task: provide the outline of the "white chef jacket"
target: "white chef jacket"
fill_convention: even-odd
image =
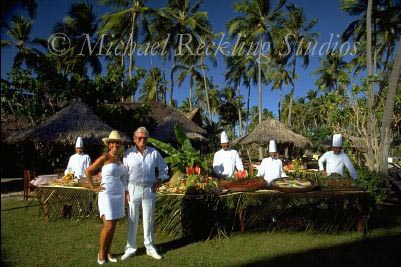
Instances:
[[[225,176],[229,177],[233,176],[234,170],[235,172],[235,166],[238,171],[242,171],[244,170],[242,160],[241,160],[237,151],[232,149],[226,149],[228,150],[221,149],[215,153],[213,161],[213,169],[216,174],[220,176]]]
[[[269,183],[274,179],[284,177],[288,177],[284,172],[282,168],[282,161],[279,159],[274,159],[270,157],[263,159],[260,166],[259,166],[257,175],[258,177],[263,176],[264,179]]]
[[[65,175],[69,172],[74,172],[74,177],[80,179],[85,176],[85,170],[90,166],[91,162],[90,157],[86,154],[75,154],[70,157],[70,158],[66,169],[64,173]]]
[[[328,176],[332,173],[338,173],[343,176],[343,171],[344,165],[346,166],[352,178],[354,179],[358,178],[354,167],[353,166],[351,161],[347,155],[343,152],[342,151],[338,154],[336,154],[332,151],[328,151],[318,160],[319,168],[321,171],[325,169],[324,168],[323,163],[326,162],[326,172]]]
[[[168,179],[168,167],[164,161],[160,153],[155,149],[151,147],[146,147],[143,155],[134,147],[129,148],[125,151],[123,159],[123,163],[126,167],[128,172],[128,182],[139,186],[148,187],[152,186],[156,181],[156,175],[155,170],[158,169],[159,174],[157,178],[164,180]],[[127,184],[125,189],[128,190]]]

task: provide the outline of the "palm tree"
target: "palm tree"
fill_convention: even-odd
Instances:
[[[382,175],[388,180],[388,161],[387,163],[389,149],[390,145],[391,135],[391,124],[393,120],[395,98],[397,90],[399,95],[400,91],[400,86],[401,60],[401,43],[399,43],[397,55],[394,62],[389,81],[388,91],[384,108],[382,123],[381,132],[381,155],[380,170]]]
[[[234,133],[235,126],[238,120],[238,108],[236,104],[237,102],[238,104],[237,97],[238,97],[235,92],[235,89],[231,87],[227,86],[220,91],[220,99],[221,103],[219,107],[218,108],[218,113],[224,126],[229,126],[233,131]]]
[[[257,85],[258,81],[257,75],[258,71],[258,67],[257,60],[253,54],[246,55],[246,53],[242,54],[230,56],[226,58],[227,70],[225,74],[225,78],[228,83],[236,87],[240,87],[241,83],[247,87],[247,100],[246,123],[245,127],[247,131],[249,125],[250,103],[250,99],[251,81],[253,85]]]
[[[325,57],[321,61],[321,65],[313,73],[320,76],[315,83],[318,88],[327,92],[330,92],[334,90],[344,89],[345,86],[349,85],[350,81],[349,73],[350,69],[350,65],[343,59],[343,55],[338,51],[329,50]]]
[[[191,51],[187,51],[187,49],[181,50],[180,41],[186,38],[190,38],[191,41],[189,45],[192,49],[198,47],[201,37],[207,36],[211,35],[212,28],[208,19],[207,12],[199,11],[201,2],[199,1],[192,5],[190,4],[190,0],[168,0],[167,5],[168,6],[158,9],[154,15],[150,25],[151,32],[153,33],[152,40],[158,42],[165,42],[168,40],[166,44],[167,53],[163,56],[170,59],[173,54],[173,63],[170,75],[170,95],[169,104],[171,105],[173,100],[174,84],[174,70],[177,63],[181,57],[185,57],[189,54],[192,54]]]
[[[175,66],[176,70],[181,70],[181,71],[178,77],[178,85],[181,86],[186,77],[189,76],[190,81],[189,90],[189,97],[188,95],[189,103],[189,111],[192,111],[192,94],[194,83],[194,81],[199,81],[202,79],[202,75],[197,69],[201,67],[193,64],[188,64],[190,65],[177,65]]]
[[[269,62],[273,65],[266,71],[266,75],[267,79],[268,80],[272,82],[272,90],[277,89],[281,90],[280,91],[280,98],[278,104],[278,118],[280,122],[281,120],[281,109],[282,93],[282,89],[283,85],[287,86],[289,84],[293,85],[293,81],[289,72],[286,67],[285,61],[281,56],[277,55],[273,57],[271,62]]]
[[[114,35],[120,37],[120,41],[125,41],[124,44],[129,46],[129,65],[128,74],[130,79],[133,79],[132,73],[135,68],[134,45],[138,40],[139,29],[147,29],[148,22],[146,16],[151,14],[152,10],[144,4],[145,0],[101,0],[101,2],[107,6],[116,6],[119,10],[105,15],[102,17],[103,23],[100,33],[106,33],[111,36]]]
[[[209,117],[209,120],[212,120],[211,107],[210,105],[209,90],[207,79],[205,71],[209,70],[205,63],[206,58],[208,58],[212,63],[215,68],[217,65],[216,52],[215,54],[216,45],[213,41],[214,37],[218,37],[221,35],[219,34],[209,34],[211,35],[202,36],[201,38],[201,42],[204,42],[205,46],[209,49],[209,54],[207,54],[207,50],[205,49],[201,50],[199,56],[199,60],[200,68],[202,71],[202,73],[204,85],[205,96],[207,105],[207,109]]]
[[[373,1],[370,7],[370,13],[368,10],[368,1],[362,0],[340,0],[340,8],[352,16],[360,16],[360,18],[350,23],[342,35],[342,40],[346,41],[351,38],[356,42],[364,44],[366,40],[367,26],[367,17],[369,12],[371,20],[372,38],[372,54],[378,56],[373,58],[373,65],[375,69],[380,67],[378,60],[385,54],[385,60],[383,66],[383,74],[387,67],[387,63],[390,59],[391,55],[396,47],[395,45],[399,39],[401,34],[401,9],[401,5],[395,3],[395,1],[387,0]],[[366,67],[366,62],[361,61],[357,62],[359,68]],[[361,49],[357,52],[359,56],[363,56],[366,52],[366,50]]]
[[[10,25],[5,22],[4,25],[8,31],[7,30],[7,35],[12,39],[8,40],[1,40],[1,47],[9,47],[14,46],[18,51],[14,58],[13,67],[20,67],[24,62],[28,68],[34,67],[37,65],[38,57],[43,55],[40,51],[34,48],[29,47],[28,45],[37,44],[39,43],[35,40],[31,40],[30,36],[32,29],[32,19],[26,19],[21,16],[12,16]]]
[[[66,73],[83,75],[87,75],[88,66],[91,66],[93,74],[98,74],[101,72],[102,68],[99,58],[95,53],[91,53],[89,49],[85,49],[85,45],[88,36],[93,37],[97,31],[98,21],[96,16],[93,12],[92,4],[81,1],[72,4],[68,12],[68,16],[64,18],[62,23],[57,23],[53,32],[58,33],[64,33],[69,37],[71,46],[66,54],[62,56],[57,56],[56,60],[60,69],[65,68]],[[58,50],[61,51],[63,47],[63,43],[58,43]],[[96,47],[92,40],[91,47]]]
[[[310,46],[315,42],[315,38],[317,38],[317,34],[308,32],[314,27],[318,20],[315,18],[310,21],[307,19],[302,8],[297,8],[294,4],[290,4],[292,5],[287,6],[288,14],[289,18],[284,21],[284,26],[287,30],[287,34],[293,37],[289,41],[291,49],[291,53],[293,57],[292,64],[292,74],[291,81],[292,79],[291,87],[289,109],[287,122],[290,127],[292,123],[291,117],[292,115],[292,106],[295,87],[296,65],[298,55],[299,56],[303,57],[303,67],[306,68],[309,63],[309,51]]]
[[[281,16],[280,11],[281,7],[285,4],[285,0],[280,0],[276,9],[271,9],[271,1],[257,0],[244,0],[234,4],[234,11],[244,14],[243,15],[236,17],[230,21],[227,25],[228,30],[231,36],[245,36],[250,42],[257,41],[258,45],[258,84],[259,106],[259,123],[262,122],[262,69],[262,44],[266,41],[273,45],[272,29]],[[261,150],[259,154],[263,154]]]
[[[11,13],[16,6],[20,6],[28,12],[30,18],[33,19],[36,17],[37,5],[36,1],[34,0],[9,0],[7,1],[2,1],[1,10],[1,27],[5,26],[4,25],[4,18]]]
[[[154,68],[150,69],[146,76],[141,89],[140,94],[139,100],[142,101],[163,101],[163,97],[165,94],[166,86],[163,80],[163,78],[160,69],[156,67],[152,67]]]

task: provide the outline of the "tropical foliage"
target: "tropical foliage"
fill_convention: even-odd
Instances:
[[[169,163],[175,177],[179,173],[186,174],[186,168],[189,167],[199,166],[204,172],[208,173],[209,169],[207,162],[203,160],[202,156],[200,155],[200,151],[196,150],[191,144],[189,140],[180,126],[176,125],[174,128],[176,138],[181,148],[176,149],[172,145],[159,141],[155,139],[149,138],[150,143],[155,146],[163,152],[169,156],[164,158],[166,163]]]

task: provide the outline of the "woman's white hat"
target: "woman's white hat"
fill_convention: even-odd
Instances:
[[[114,130],[109,134],[109,137],[107,138],[102,138],[102,140],[106,145],[111,141],[117,141],[122,142],[122,139],[118,131]]]
[[[81,137],[78,137],[76,141],[75,148],[83,148],[83,141]]]
[[[333,135],[332,146],[335,147],[342,147],[342,135],[340,134],[335,134]]]
[[[225,131],[224,130],[221,134],[221,143],[229,143],[228,137]]]
[[[277,152],[277,146],[275,140],[270,140],[269,145],[269,152]]]

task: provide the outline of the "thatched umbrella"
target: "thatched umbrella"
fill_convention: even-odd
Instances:
[[[58,144],[63,145],[74,145],[78,136],[82,137],[85,145],[102,145],[102,141],[101,138],[108,136],[113,129],[102,120],[84,103],[79,99],[72,104],[66,107],[59,112],[50,117],[47,122],[36,127],[22,131],[11,136],[6,141],[11,144],[22,144],[33,143],[36,145]],[[122,132],[119,133],[127,143],[131,142],[130,138]]]
[[[276,120],[272,119],[266,119],[261,124],[257,125],[253,131],[242,137],[235,140],[235,144],[236,143],[244,145],[255,143],[262,145],[268,145],[270,140],[274,140],[278,143],[286,143],[292,144],[297,147],[303,148],[307,147],[312,146],[312,142],[307,138],[292,131],[289,127],[282,123]]]

